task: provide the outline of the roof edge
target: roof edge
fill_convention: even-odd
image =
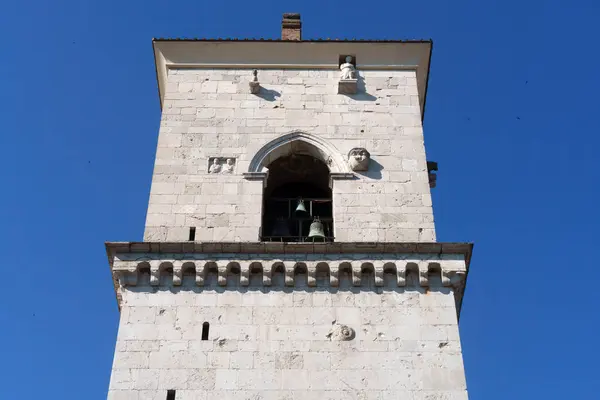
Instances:
[[[295,43],[374,43],[433,43],[432,39],[350,39],[304,39],[300,40],[280,39],[250,38],[152,38],[152,42],[235,42],[257,42],[274,43],[278,42]]]

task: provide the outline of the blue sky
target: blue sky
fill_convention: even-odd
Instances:
[[[302,13],[304,38],[434,38],[434,47],[425,121],[425,136],[428,158],[439,162],[438,186],[433,192],[439,241],[475,241],[475,248],[461,320],[461,330],[468,384],[472,400],[541,399],[597,399],[600,318],[595,287],[600,275],[594,252],[599,221],[598,196],[599,101],[598,52],[600,6],[596,0],[417,1],[343,2],[308,1],[113,1],[4,1],[0,14],[1,54],[0,134],[2,191],[0,198],[0,233],[4,279],[0,292],[0,339],[3,344],[0,366],[1,399],[106,399],[118,317],[103,241],[137,241],[142,237],[160,116],[151,43],[152,37],[279,37],[282,12]]]

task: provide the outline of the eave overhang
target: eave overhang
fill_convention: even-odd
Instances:
[[[379,41],[357,40],[304,40],[300,41],[244,39],[237,40],[225,39],[153,39],[153,46],[160,103],[162,107],[169,69],[184,68],[208,69],[212,68],[261,69],[338,69],[339,55],[351,54],[356,56],[358,70],[416,70],[422,120],[424,115],[433,41],[429,40]]]

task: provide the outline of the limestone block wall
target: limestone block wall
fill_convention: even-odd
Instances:
[[[339,70],[268,69],[257,71],[262,91],[258,95],[249,92],[252,69],[171,69],[168,76],[144,238],[148,241],[187,241],[190,227],[196,227],[196,241],[257,241],[261,222],[262,182],[245,180],[241,174],[248,171],[251,161],[258,151],[269,142],[291,132],[304,132],[330,145],[333,158],[346,160],[349,151],[356,147],[365,147],[372,154],[369,171],[355,173],[354,180],[337,180],[333,182],[335,236],[337,241],[436,241],[415,72],[410,70],[360,70],[359,93],[354,95],[337,94]],[[231,174],[208,174],[211,157],[233,158],[236,164]]]
[[[176,390],[176,400],[240,399],[291,400],[327,399],[334,400],[366,399],[371,400],[403,399],[408,400],[466,400],[467,396],[457,322],[453,289],[432,278],[428,288],[418,286],[418,276],[409,274],[406,287],[398,287],[395,275],[386,276],[384,287],[376,287],[364,276],[361,287],[353,287],[351,276],[341,276],[339,288],[329,287],[327,278],[319,278],[316,288],[303,285],[307,277],[296,276],[294,287],[285,287],[284,274],[274,274],[272,287],[264,287],[261,274],[251,277],[249,286],[241,287],[228,281],[227,286],[218,286],[216,274],[209,274],[202,288],[197,286],[193,275],[185,276],[181,287],[173,287],[169,281],[161,280],[161,286],[151,288],[148,276],[139,280],[137,286],[122,287],[122,311],[109,393],[109,400],[165,400],[167,390]],[[343,325],[354,331],[349,341],[339,334]],[[210,323],[208,340],[200,340],[204,322]]]

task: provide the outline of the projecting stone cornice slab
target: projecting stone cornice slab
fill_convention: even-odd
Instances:
[[[318,253],[322,254],[375,253],[394,253],[411,254],[415,253],[446,254],[463,254],[468,265],[473,247],[473,243],[435,242],[336,242],[332,243],[262,242],[106,242],[106,248],[109,260],[112,264],[112,257],[117,253],[205,253],[214,254],[231,253],[235,254],[248,253],[272,254],[276,253],[293,254],[309,254]]]

